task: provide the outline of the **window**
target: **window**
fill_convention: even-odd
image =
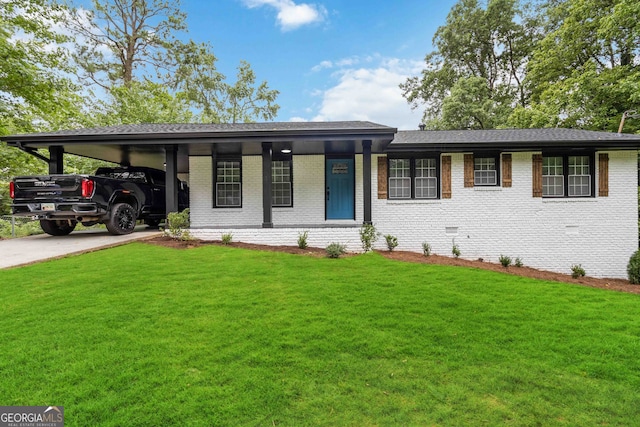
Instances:
[[[593,195],[594,180],[591,170],[593,161],[592,156],[586,155],[575,156],[561,155],[553,155],[549,156],[543,156],[542,163],[542,197],[589,197]]]
[[[438,198],[438,163],[436,158],[405,158],[403,159],[389,159],[389,190],[388,195],[389,199],[434,199]]]
[[[497,175],[497,162],[495,157],[474,157],[474,186],[494,186],[498,184]]]
[[[241,177],[241,162],[238,160],[216,160],[216,168],[215,203],[216,207],[242,207]]]
[[[564,196],[564,184],[563,161],[563,157],[543,157],[542,174],[542,180],[543,196],[548,197],[560,197]]]
[[[402,199],[411,198],[411,184],[410,161],[409,159],[389,159],[389,199]]]
[[[289,207],[293,206],[292,197],[292,187],[291,160],[277,160],[272,162],[272,207]]]
[[[437,198],[437,180],[436,159],[415,159],[415,198],[421,199],[424,198]]]

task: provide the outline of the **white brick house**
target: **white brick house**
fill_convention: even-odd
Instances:
[[[346,244],[351,251],[361,250],[358,231],[363,223],[373,223],[380,233],[396,235],[400,250],[422,252],[422,243],[429,243],[434,253],[450,256],[454,243],[464,258],[497,262],[500,255],[520,257],[526,266],[567,273],[573,264],[581,264],[591,277],[626,277],[626,263],[638,246],[637,158],[640,136],[564,129],[545,129],[470,131],[403,131],[367,122],[324,122],[320,123],[272,123],[213,125],[134,125],[4,137],[8,143],[29,152],[37,148],[49,148],[51,172],[62,171],[60,153],[66,152],[130,164],[160,167],[164,162],[168,174],[188,177],[190,189],[191,233],[198,238],[219,240],[223,234],[232,233],[235,241],[295,246],[299,233],[307,230],[309,245],[323,247],[334,241]],[[167,187],[167,211],[173,210],[175,189]],[[380,239],[376,248],[385,249],[384,239]]]

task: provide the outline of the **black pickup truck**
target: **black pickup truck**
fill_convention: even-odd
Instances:
[[[94,175],[60,175],[15,177],[10,184],[10,195],[13,200],[12,207],[12,215],[33,217],[40,220],[40,224],[45,233],[56,236],[69,235],[78,223],[88,226],[103,222],[111,234],[118,235],[132,233],[138,219],[155,228],[165,217],[165,173],[160,170],[142,167],[124,167],[110,168],[104,167],[98,169]],[[179,211],[188,207],[188,189],[185,183],[178,181]]]

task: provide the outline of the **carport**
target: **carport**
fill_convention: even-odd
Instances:
[[[293,152],[297,155],[314,154],[363,154],[364,222],[371,223],[371,152],[382,152],[393,139],[397,129],[369,122],[355,121],[351,122],[294,122],[227,124],[151,124],[125,125],[8,136],[2,137],[8,144],[37,157],[49,164],[49,174],[62,174],[64,169],[63,154],[67,153],[111,162],[126,166],[146,166],[166,171],[166,213],[178,211],[178,174],[189,174],[189,156],[211,156],[231,154],[262,156],[263,228],[272,228],[271,163],[274,152]],[[48,156],[40,154],[39,149],[48,150]]]

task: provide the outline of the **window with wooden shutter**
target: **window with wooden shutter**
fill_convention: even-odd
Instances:
[[[377,179],[378,185],[378,199],[387,199],[387,184],[388,180],[387,158],[386,156],[379,156],[378,159],[378,175]]]
[[[442,165],[441,175],[442,185],[442,199],[451,199],[452,195],[451,184],[451,156],[442,156],[442,161],[441,159]]]
[[[512,154],[502,154],[502,187],[512,187]]]
[[[609,158],[608,153],[599,153],[599,177],[598,181],[599,191],[598,195],[601,197],[608,197],[608,178]]]
[[[542,169],[543,159],[542,154],[533,154],[532,159],[533,196],[534,197],[542,197]]]
[[[473,154],[464,154],[464,187],[474,187],[474,158]]]

